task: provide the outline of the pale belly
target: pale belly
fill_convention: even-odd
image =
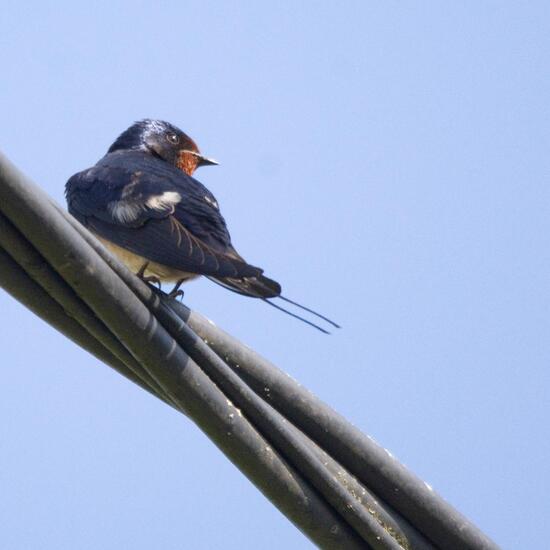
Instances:
[[[138,273],[147,261],[148,265],[144,273],[145,277],[151,276],[156,277],[163,282],[176,282],[182,280],[190,280],[198,277],[200,275],[193,273],[183,272],[165,265],[150,261],[145,258],[125,249],[102,238],[97,235],[95,235],[98,240],[134,273]]]

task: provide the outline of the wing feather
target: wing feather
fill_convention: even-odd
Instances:
[[[67,182],[66,194],[70,212],[84,225],[103,238],[152,261],[187,272],[222,277],[259,277],[263,271],[259,268],[248,264],[234,249],[224,219],[218,209],[216,199],[200,182],[162,161],[138,151],[109,153],[96,166],[75,175]]]

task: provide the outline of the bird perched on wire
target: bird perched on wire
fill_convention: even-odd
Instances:
[[[339,327],[327,318],[282,296],[280,284],[262,274],[263,270],[246,262],[233,246],[225,221],[220,212],[218,203],[210,191],[192,176],[198,167],[218,163],[201,154],[195,142],[178,128],[164,121],[145,119],[134,124],[121,134],[110,147],[106,155],[94,166],[71,177],[66,184],[66,196],[70,213],[86,227],[130,269],[148,281],[176,283],[170,295],[176,296],[181,283],[202,275],[223,286],[242,295],[261,299],[273,306],[325,332],[323,328],[273,303],[269,299],[280,298],[319,317],[334,326]]]

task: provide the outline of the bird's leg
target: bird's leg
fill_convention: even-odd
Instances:
[[[148,261],[143,264],[143,265],[136,274],[141,280],[147,283],[150,283],[157,284],[159,288],[160,291],[161,289],[161,282],[159,278],[155,276],[145,276],[145,272],[148,266],[149,266],[149,262]]]
[[[169,292],[168,297],[175,299],[180,296],[183,297],[184,295],[184,291],[180,290],[180,287],[185,280],[186,279],[181,279],[176,282],[176,283],[174,287],[170,293]]]
[[[147,283],[150,283],[158,285],[158,289],[161,290],[162,290],[161,280],[158,277],[154,276],[146,276],[148,277],[143,277],[142,280]]]
[[[145,262],[136,274],[137,276],[138,277],[143,280],[144,279],[144,275],[147,268],[149,265],[149,261]]]

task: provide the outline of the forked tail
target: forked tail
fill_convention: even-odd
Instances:
[[[227,289],[242,295],[250,297],[258,298],[273,307],[301,321],[326,334],[331,334],[328,330],[298,314],[288,310],[270,300],[278,298],[302,310],[307,312],[331,325],[335,328],[341,328],[338,324],[325,316],[309,308],[281,295],[281,288],[278,282],[261,275],[257,277],[250,277],[238,279],[228,278],[219,279],[209,276],[208,278],[213,282]]]

